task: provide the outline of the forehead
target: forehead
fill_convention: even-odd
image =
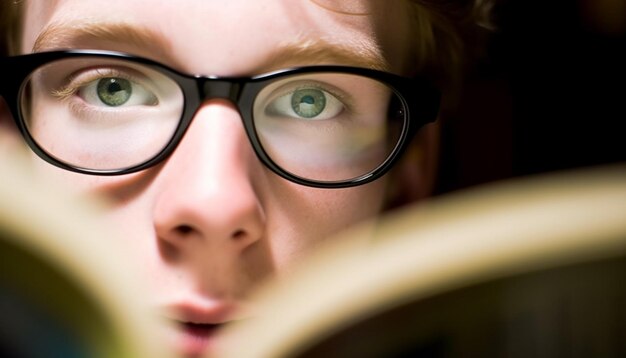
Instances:
[[[405,65],[408,51],[407,46],[410,40],[408,5],[405,0],[264,0],[260,1],[240,0],[177,0],[109,0],[105,2],[97,0],[28,1],[22,52],[31,52],[38,38],[51,27],[70,29],[79,29],[88,23],[92,28],[105,28],[120,24],[156,35],[152,44],[126,44],[122,33],[118,42],[115,38],[102,39],[81,37],[82,43],[60,43],[59,47],[101,48],[124,51],[168,61],[187,72],[226,75],[244,74],[253,71],[256,63],[272,56],[275,48],[287,44],[315,44],[321,41],[354,50],[355,57],[377,54],[385,59],[393,71],[400,72]]]

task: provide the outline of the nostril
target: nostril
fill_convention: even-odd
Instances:
[[[190,233],[194,230],[191,226],[187,225],[179,225],[175,230],[180,234],[184,235],[188,235]]]
[[[236,240],[240,240],[246,237],[246,233],[245,231],[240,229],[240,230],[235,231],[232,235],[232,238]]]

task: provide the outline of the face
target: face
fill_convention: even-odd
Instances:
[[[174,323],[171,333],[172,344],[184,355],[193,356],[210,348],[213,326],[244,317],[250,309],[249,294],[261,281],[283,273],[328,236],[355,223],[378,214],[384,207],[390,180],[385,178],[355,188],[330,190],[307,187],[282,179],[259,162],[248,139],[236,107],[225,99],[206,100],[195,114],[188,130],[172,155],[159,165],[137,173],[111,177],[92,176],[68,172],[35,159],[38,171],[67,183],[80,193],[100,195],[108,199],[110,206],[104,219],[122,231],[119,244],[136,259],[137,272],[150,288],[149,297],[156,310]],[[105,6],[97,0],[27,1],[22,52],[77,48],[121,51],[155,60],[183,73],[230,77],[255,75],[286,67],[326,64],[383,68],[398,74],[410,75],[408,4],[404,2],[305,0],[224,1],[202,0],[161,1],[147,0],[108,0]],[[275,150],[283,153],[288,143]]]

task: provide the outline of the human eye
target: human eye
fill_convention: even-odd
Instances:
[[[278,95],[268,103],[265,109],[266,114],[273,117],[286,117],[313,120],[326,120],[334,118],[341,114],[347,108],[342,101],[341,96],[333,93],[320,84],[301,84],[297,85],[291,84],[286,88],[282,88]]]
[[[20,107],[28,132],[41,148],[59,160],[69,165],[94,170],[117,170],[133,167],[153,157],[167,145],[176,132],[184,110],[185,98],[181,87],[165,68],[123,58],[113,58],[109,56],[82,56],[59,59],[36,69],[25,82]]]
[[[81,99],[88,105],[98,108],[108,108],[106,109],[124,108],[134,106],[156,106],[159,102],[158,98],[153,89],[152,91],[149,79],[133,70],[129,70],[110,68],[102,68],[98,69],[92,69],[72,76],[68,82],[61,91],[57,91],[56,96],[63,98],[67,98],[74,95]]]

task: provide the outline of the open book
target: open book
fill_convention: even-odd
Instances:
[[[219,357],[458,357],[478,356],[533,357],[626,356],[626,165],[615,166],[534,177],[486,186],[442,197],[341,234],[288,277],[266,287],[259,293],[260,316],[228,327],[223,331]],[[141,285],[125,272],[125,263],[105,246],[109,231],[97,221],[97,204],[64,200],[62,194],[50,192],[35,179],[9,173],[6,167],[1,167],[0,194],[0,356],[127,357],[172,357],[159,338],[159,325],[141,303]]]
[[[75,198],[55,186],[36,179],[17,161],[1,161],[0,169],[0,357],[169,357],[167,350],[158,339],[160,322],[148,312],[142,300],[141,284],[128,275],[128,260],[110,246],[112,232],[98,221],[99,204]]]

